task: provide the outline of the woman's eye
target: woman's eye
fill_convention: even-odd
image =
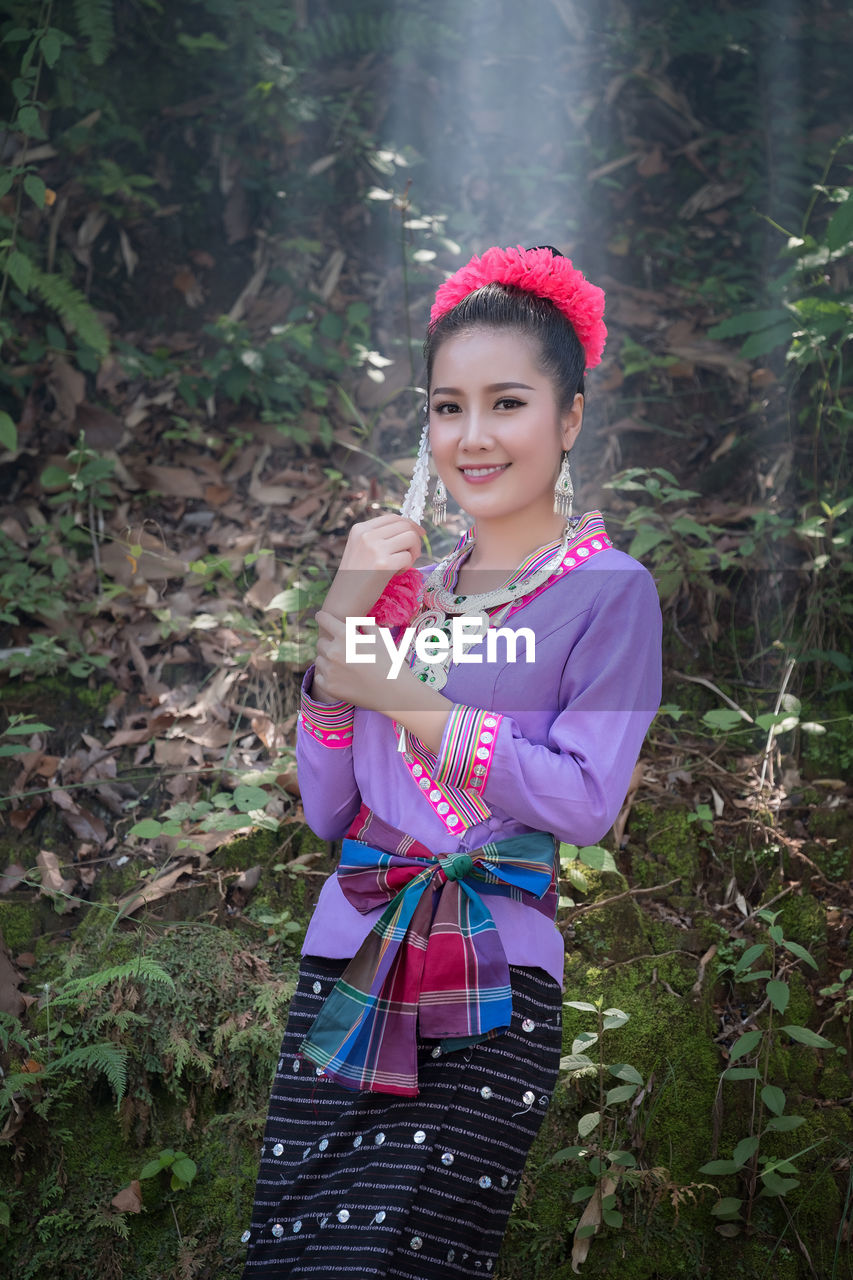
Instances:
[[[498,401],[498,405],[511,408],[522,406],[524,402],[512,397],[505,397]]]
[[[448,410],[454,410],[459,408],[454,402],[444,402],[433,406],[435,413],[441,414]]]

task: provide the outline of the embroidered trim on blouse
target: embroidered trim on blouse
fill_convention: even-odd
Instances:
[[[465,790],[480,793],[485,786],[494,753],[498,730],[503,717],[498,713],[455,703],[445,729],[443,747],[436,760],[435,780]]]
[[[330,704],[325,704],[315,700],[303,692],[301,696],[298,723],[316,740],[326,747],[332,749],[340,749],[352,746],[353,739],[354,705],[345,701],[340,701]]]
[[[459,834],[468,827],[477,825],[487,820],[492,812],[475,791],[466,792],[454,786],[435,780],[436,756],[413,734],[407,733],[408,749],[403,758],[412,777],[422,794],[450,833]]]
[[[481,797],[488,780],[502,715],[496,712],[454,703],[444,734],[444,750],[437,757],[413,734],[407,733],[408,748],[403,758],[416,785],[451,834],[487,820],[492,811]],[[566,574],[595,554],[612,546],[600,510],[583,513],[572,534],[561,563],[547,580],[528,594],[514,600],[510,606],[498,605],[486,611],[490,617],[500,616],[500,625]],[[507,582],[522,584],[553,555],[562,540],[556,539],[527,557]],[[442,587],[452,591],[461,564],[449,564],[442,577]],[[477,534],[473,524],[459,539],[451,554],[454,558],[457,552]],[[395,735],[400,732],[396,720],[393,724]]]

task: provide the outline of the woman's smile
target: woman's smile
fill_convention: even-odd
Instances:
[[[507,463],[485,467],[481,466],[477,467],[469,466],[465,465],[459,468],[461,473],[467,482],[474,484],[483,484],[503,473],[511,464]]]

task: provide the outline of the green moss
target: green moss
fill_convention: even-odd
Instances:
[[[642,944],[644,935],[642,920],[634,899],[623,896],[620,900],[575,916],[569,931],[572,950],[576,950],[597,962],[606,963],[625,959],[643,948]],[[610,873],[600,873],[584,868],[584,875],[589,886],[584,907],[597,901],[626,893],[628,885],[624,877]]]
[[[62,722],[67,723],[69,711],[73,714],[83,712],[90,716],[102,713],[116,692],[116,686],[108,681],[93,677],[91,685],[70,676],[45,676],[33,681],[11,683],[0,688],[0,701],[18,713],[38,714],[45,717],[45,723],[51,723],[50,716],[56,716],[57,708],[62,708]]]
[[[813,836],[828,837],[835,837],[846,836],[845,843],[849,846],[853,841],[853,819],[848,809],[844,806],[832,807],[819,806],[813,809],[810,813],[808,819],[808,829]]]
[[[776,923],[782,927],[785,938],[798,944],[810,952],[819,966],[825,958],[827,933],[826,906],[808,893],[803,892],[799,894],[789,894],[779,902],[773,905],[771,909],[779,912]],[[766,896],[772,898],[778,890],[773,883]]]
[[[696,881],[700,866],[699,836],[702,830],[688,809],[672,807],[663,809],[648,803],[640,803],[632,811],[629,828],[633,878],[642,887],[666,883],[680,876],[681,883],[670,890],[671,897],[686,894]]]
[[[31,902],[0,901],[0,935],[13,956],[30,949],[36,935],[39,918],[38,910]]]
[[[98,1072],[84,1070],[47,1088],[39,1103],[45,1117],[30,1111],[17,1138],[19,1161],[0,1168],[0,1199],[12,1206],[12,1227],[0,1247],[0,1270],[25,1280],[88,1280],[92,1274],[123,1275],[139,1280],[161,1280],[164,1276],[209,1274],[223,1280],[240,1276],[243,1255],[238,1243],[248,1212],[257,1169],[258,1142],[297,964],[291,953],[265,937],[251,948],[236,931],[199,923],[163,926],[126,923],[111,930],[112,914],[92,908],[75,928],[72,943],[43,956],[29,978],[34,991],[48,976],[59,991],[70,972],[78,978],[142,955],[172,974],[174,989],[137,976],[104,985],[65,1009],[68,1047],[109,1039],[127,1051],[128,1088],[118,1113],[110,1084]],[[118,1236],[111,1198],[166,1146],[185,1150],[198,1165],[198,1174],[188,1191],[171,1192],[167,1175],[143,1183],[144,1213],[126,1217],[127,1240]],[[40,1015],[31,1012],[27,1025],[34,1054],[39,1054]]]

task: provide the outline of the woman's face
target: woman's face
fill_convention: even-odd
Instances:
[[[583,396],[578,394],[569,410],[561,412],[552,379],[538,368],[535,343],[518,330],[478,328],[447,339],[435,352],[429,403],[431,448],[437,471],[452,496],[477,522],[527,514],[539,524],[553,518],[554,485],[560,468],[561,451],[571,448],[582,426]]]

